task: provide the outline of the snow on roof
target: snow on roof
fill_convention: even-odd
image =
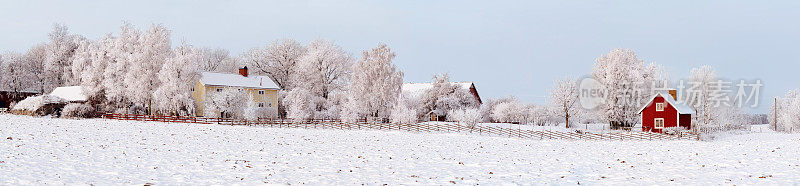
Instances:
[[[30,111],[32,112],[37,110],[41,107],[47,104],[54,103],[66,103],[67,101],[65,99],[51,95],[40,95],[42,96],[29,97],[21,101],[15,105],[14,106],[12,110],[21,110]]]
[[[65,100],[70,102],[81,101],[87,101],[88,97],[84,95],[81,86],[70,86],[68,87],[58,87],[53,90],[50,94],[50,95],[61,98]]]
[[[649,100],[643,107],[639,109],[638,113],[640,113],[648,106],[653,102],[655,97],[660,96],[662,97],[671,105],[681,114],[695,114],[695,111],[689,107],[689,106],[682,103],[681,104],[677,104],[673,98],[672,100],[672,96],[665,92],[660,92],[658,93],[653,95]]]
[[[410,95],[417,96],[422,95],[425,91],[432,88],[433,87],[433,83],[404,83],[402,87],[402,92],[408,94],[412,94]],[[473,84],[472,82],[450,82],[450,83],[461,87],[465,89],[470,89]]]
[[[208,72],[202,72],[200,81],[204,84],[209,85],[229,86],[234,87],[260,88],[265,89],[279,89],[279,87],[274,83],[272,79],[266,76],[256,76],[252,75],[247,77],[245,77],[239,74],[231,74]]]

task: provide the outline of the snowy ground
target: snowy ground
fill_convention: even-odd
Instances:
[[[426,134],[395,132],[286,129],[209,125],[106,120],[76,120],[37,118],[22,116],[0,115],[0,185],[37,184],[140,184],[149,183],[173,185],[178,184],[258,184],[264,183],[330,185],[347,184],[417,184],[421,185],[478,184],[487,185],[510,184],[570,184],[692,184],[737,184],[750,185],[773,184],[788,185],[800,183],[800,135],[794,134],[754,133],[726,136],[710,142],[696,141],[544,141],[456,134]]]

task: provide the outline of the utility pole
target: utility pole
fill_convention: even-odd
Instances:
[[[777,133],[777,111],[778,113],[777,106],[777,97],[775,97],[774,102],[774,119],[773,121],[774,125],[774,129]]]

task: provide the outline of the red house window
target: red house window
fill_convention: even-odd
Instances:
[[[654,124],[654,128],[657,129],[663,129],[664,127],[664,119],[662,118],[655,118]]]
[[[664,111],[664,103],[656,103],[656,111]]]

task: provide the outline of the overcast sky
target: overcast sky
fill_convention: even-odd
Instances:
[[[25,1],[2,1],[0,5],[0,51],[24,51],[38,43],[45,42],[53,23],[67,24],[71,32],[95,39],[109,33],[116,33],[124,20],[143,29],[155,23],[163,24],[173,31],[173,47],[184,41],[194,45],[229,49],[234,56],[252,47],[260,47],[278,38],[293,38],[305,43],[316,38],[331,39],[359,58],[361,51],[375,46],[380,42],[386,43],[398,54],[395,62],[405,73],[405,82],[428,82],[434,73],[449,73],[453,81],[474,81],[483,99],[511,95],[530,102],[543,103],[553,80],[565,77],[579,77],[590,73],[595,59],[615,48],[631,48],[643,59],[665,65],[673,80],[686,78],[691,68],[706,64],[712,65],[720,76],[730,79],[763,80],[761,107],[752,111],[768,112],[773,97],[784,94],[787,90],[800,87],[797,69],[800,69],[800,1],[543,1],[256,1]]]

